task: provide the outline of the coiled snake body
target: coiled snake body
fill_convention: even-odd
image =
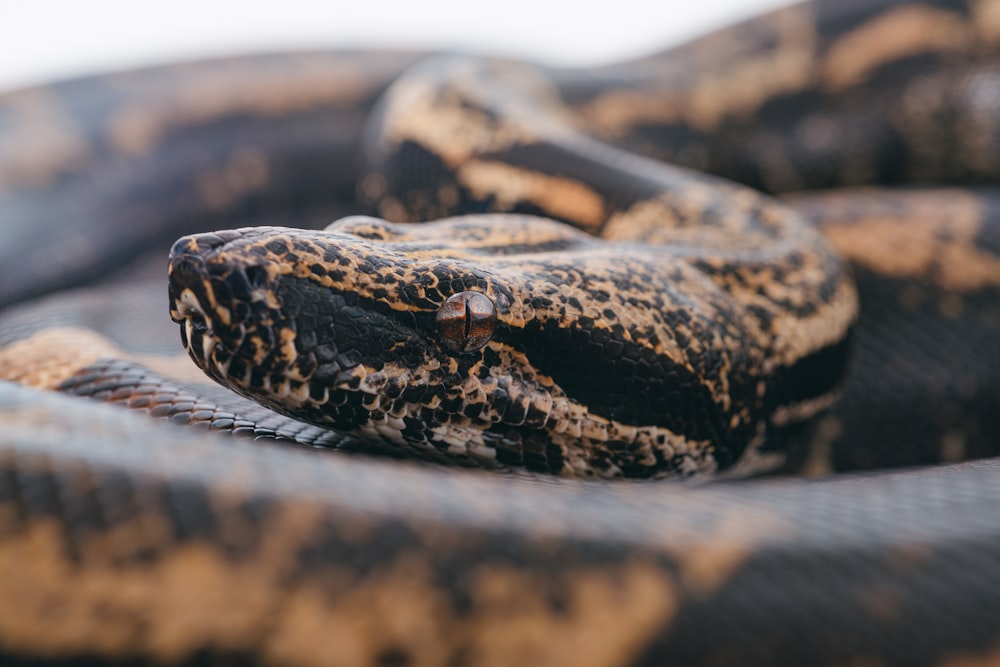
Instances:
[[[192,662],[217,659],[277,664],[989,664],[1000,660],[1000,471],[992,459],[1000,446],[1000,226],[998,222],[1000,2],[912,2],[819,0],[785,9],[650,58],[591,71],[554,71],[513,63],[399,53],[322,53],[256,57],[160,68],[17,91],[0,98],[0,299],[0,411],[0,607],[0,652],[6,660]],[[796,478],[697,483],[714,473],[825,472],[933,463],[954,465],[811,480]],[[694,477],[688,483],[568,480],[572,477]],[[211,383],[178,352],[168,310],[198,368],[242,397]],[[347,213],[364,213],[318,231],[301,230]],[[257,442],[199,433],[192,427],[257,437]],[[719,176],[776,194],[798,191],[780,202]],[[170,250],[168,307],[161,273],[167,246]],[[493,474],[438,463],[501,468]]]

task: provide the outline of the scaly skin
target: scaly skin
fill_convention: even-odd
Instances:
[[[497,369],[535,369],[531,379],[607,421],[626,423],[662,396],[652,391],[626,403],[582,382],[594,357],[575,358],[572,336],[545,361],[516,328],[595,307],[558,292],[518,322],[510,317],[544,234],[596,260],[586,285],[567,269],[544,280],[583,291],[604,280],[609,301],[629,288],[608,278],[636,251],[646,280],[675,269],[689,280],[652,298],[684,298],[699,315],[681,324],[715,333],[717,368],[670,327],[662,358],[697,371],[706,406],[737,419],[727,438],[654,472],[730,466],[729,475],[776,454],[811,472],[950,461],[1000,454],[1000,295],[995,94],[1000,10],[995,0],[913,2],[820,0],[786,9],[641,61],[578,72],[438,58],[403,76],[421,55],[332,52],[233,59],[149,69],[18,91],[0,99],[0,378],[0,438],[0,656],[4,663],[199,663],[216,660],[282,665],[412,664],[965,665],[1000,661],[1000,566],[996,461],[813,482],[794,479],[701,484],[579,482],[526,473],[496,474],[384,459],[404,453],[297,421],[212,384],[184,355],[166,312],[163,258],[176,237],[227,227],[324,225],[339,214],[363,212],[394,222],[343,222],[340,233],[301,232],[312,252],[333,233],[347,257],[397,258],[415,276],[416,250],[359,235],[398,233],[397,222],[450,215],[454,205],[563,220],[603,240],[532,221],[519,248],[508,225],[506,246],[444,253],[445,263],[494,278],[467,284],[470,325],[437,307],[450,291],[396,281],[377,316],[419,342],[413,361],[473,359],[505,351]],[[841,338],[848,308],[832,296],[811,302],[815,287],[844,285],[813,234],[793,220],[810,216],[858,280],[860,311],[842,402],[816,420],[807,448],[786,449],[803,434],[799,423],[828,402],[831,375],[819,373],[816,394],[775,391],[769,372]],[[850,185],[907,183],[948,187],[917,192],[847,191],[788,200],[798,215],[736,187],[650,162],[649,158],[719,175],[772,192]],[[317,294],[333,276],[297,264],[286,244],[260,295],[284,296],[291,282]],[[793,327],[765,340],[760,313],[744,316],[753,294],[790,322],[804,321],[809,302],[839,314],[797,340]],[[503,464],[552,469],[554,450],[530,437],[523,449],[492,449]],[[573,459],[604,473],[649,471],[644,462],[581,455]],[[652,259],[707,212],[710,225],[667,262]],[[762,241],[779,260],[770,275],[746,255]],[[299,353],[304,301],[280,355]],[[212,307],[196,271],[184,272],[203,312]],[[144,413],[217,432],[210,435],[145,418]],[[505,311],[478,298],[510,289]],[[638,317],[645,308],[621,298],[614,305]],[[712,306],[740,314],[718,326]],[[281,443],[220,440],[223,432]],[[726,386],[764,387],[766,400]],[[570,255],[553,246],[552,258],[571,268]],[[447,458],[433,445],[422,452],[438,464]],[[521,419],[509,394],[503,418]],[[153,264],[132,263],[140,251],[156,254]],[[358,177],[362,202],[349,201]],[[723,231],[750,232],[743,243]],[[455,416],[439,404],[441,424]]]

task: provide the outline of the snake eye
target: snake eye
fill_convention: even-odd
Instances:
[[[491,339],[496,327],[496,313],[494,304],[490,298],[480,292],[464,291],[449,297],[438,310],[436,321],[442,343],[451,350],[457,352],[467,352],[476,350],[482,347]]]

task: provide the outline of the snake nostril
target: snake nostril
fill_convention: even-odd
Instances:
[[[201,283],[206,275],[205,261],[199,256],[191,254],[171,254],[169,259],[168,272],[169,285],[172,292],[193,286]]]

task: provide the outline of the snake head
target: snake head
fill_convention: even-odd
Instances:
[[[183,237],[173,245],[169,266],[171,319],[180,324],[182,341],[197,365],[216,381],[275,410],[298,419],[365,438],[382,440],[430,456],[517,464],[496,427],[506,423],[516,430],[544,429],[553,414],[552,380],[540,377],[523,363],[523,354],[510,348],[511,323],[519,318],[511,288],[501,274],[474,259],[494,253],[496,231],[487,232],[487,221],[458,219],[430,225],[402,225],[361,217],[344,220],[321,232],[278,228],[249,228]],[[582,234],[550,222],[554,230],[550,243],[576,243]],[[532,220],[505,222],[506,238],[516,238]]]
[[[214,379],[241,394],[293,418],[434,458],[574,475],[631,476],[709,472],[730,466],[762,434],[769,389],[763,353],[746,334],[751,312],[689,260],[643,246],[602,242],[565,225],[529,216],[472,216],[416,225],[359,217],[342,220],[321,231],[274,228],[249,228],[183,237],[174,244],[170,260],[171,317],[181,325],[182,339],[195,363]],[[836,382],[840,361],[822,376]]]

